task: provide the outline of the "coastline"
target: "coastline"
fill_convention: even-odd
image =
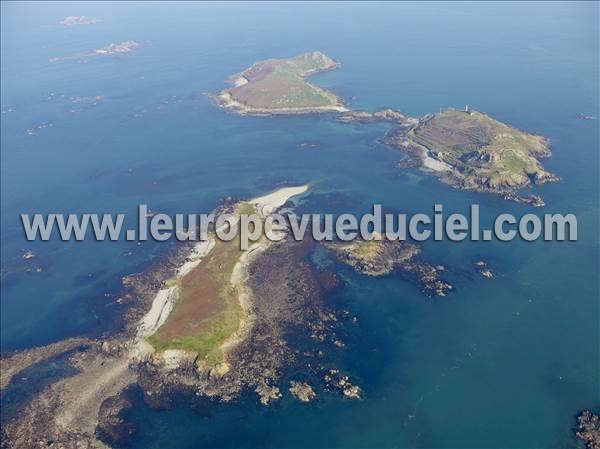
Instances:
[[[329,106],[293,108],[255,108],[247,106],[235,100],[226,89],[217,94],[205,93],[219,108],[229,112],[244,116],[267,116],[309,114],[332,113],[332,112],[341,113],[348,112],[351,110],[346,107],[341,99],[336,96],[336,103]]]
[[[226,80],[234,87],[215,93],[207,93],[217,106],[225,110],[241,115],[250,115],[263,116],[305,114],[334,112],[342,113],[351,111],[344,104],[341,98],[329,91],[311,83],[306,79],[313,75],[339,68],[341,63],[330,58],[321,52],[316,51],[311,53],[306,53],[293,58],[281,59],[269,59],[257,62],[241,72],[232,75]],[[281,81],[285,76],[272,80],[268,86],[261,86],[258,91],[264,94],[265,88],[269,90],[279,88],[283,85],[289,90],[282,95],[280,91],[277,96],[271,99],[273,104],[288,96],[288,101],[297,101],[297,98],[291,100],[292,92],[298,89],[319,95],[321,101],[326,100],[328,104],[321,106],[278,107],[261,107],[251,106],[234,95],[243,87],[242,91],[252,90],[254,85],[262,82],[275,71],[280,74],[287,70],[288,79]],[[307,59],[312,67],[306,67]],[[291,80],[299,84],[287,84]]]

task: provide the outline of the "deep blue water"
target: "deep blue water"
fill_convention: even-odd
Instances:
[[[479,203],[484,221],[500,213],[576,213],[579,233],[577,243],[425,242],[422,257],[452,267],[457,291],[445,299],[427,300],[414,284],[396,276],[376,280],[345,272],[346,285],[329,299],[344,302],[360,320],[340,363],[365,387],[365,400],[356,403],[325,395],[308,407],[285,399],[269,409],[250,401],[216,408],[208,419],[181,405],[167,411],[135,410],[139,431],[131,447],[519,447],[571,447],[574,417],[582,408],[600,407],[599,368],[599,122],[578,120],[577,112],[598,116],[598,3],[584,3],[330,4],[46,3],[2,3],[1,233],[2,251],[1,345],[4,351],[48,343],[71,335],[106,332],[114,327],[121,276],[141,270],[166,252],[167,245],[150,242],[26,242],[19,221],[19,213],[128,213],[131,225],[139,202],[167,214],[210,211],[224,196],[247,197],[267,192],[284,183],[315,183],[301,207],[312,212],[367,212],[375,202],[394,212],[430,212],[441,201],[446,212],[467,212],[471,203]],[[227,77],[264,58],[289,56],[318,49],[343,63],[341,69],[316,76],[314,81],[344,97],[356,96],[351,106],[369,110],[386,106],[414,116],[465,103],[519,128],[550,137],[554,156],[542,163],[564,180],[537,189],[549,205],[542,210],[505,202],[496,197],[456,191],[417,171],[394,168],[401,154],[374,142],[389,129],[384,125],[360,126],[338,124],[329,116],[258,118],[232,116],[214,107],[202,93],[221,90]],[[135,55],[50,62],[50,58],[84,52],[127,39],[144,44]],[[492,282],[465,274],[479,257],[488,260],[499,277]],[[57,23],[67,15],[86,15],[104,19],[94,26],[63,29]],[[96,106],[71,104],[68,97],[105,96]],[[37,256],[26,264],[21,255],[31,249]],[[32,137],[26,129],[49,123]],[[318,144],[315,149],[300,149],[303,141]]]

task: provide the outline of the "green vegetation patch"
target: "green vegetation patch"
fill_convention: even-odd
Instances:
[[[249,108],[264,109],[284,109],[324,107],[337,105],[339,101],[335,95],[306,81],[305,77],[311,74],[336,67],[337,63],[325,55],[319,52],[312,52],[288,59],[273,59],[259,62],[240,74],[249,82],[228,90],[234,100]]]
[[[477,183],[493,188],[510,187],[518,187],[528,184],[531,179],[547,179],[552,177],[540,164],[536,157],[549,154],[547,140],[540,136],[532,135],[506,125],[484,114],[474,111],[468,112],[450,109],[426,119],[412,131],[412,139],[427,148],[434,157],[452,166],[464,175],[473,177]]]
[[[173,310],[166,321],[156,333],[147,339],[158,352],[170,349],[188,350],[196,353],[202,359],[212,364],[220,363],[222,357],[220,346],[238,330],[244,313],[239,302],[239,289],[230,283],[234,267],[244,253],[240,248],[239,232],[238,237],[228,242],[217,239],[214,248],[191,272],[177,281],[179,288],[179,298]],[[241,203],[236,210],[237,214],[243,213],[248,214],[257,212],[252,206],[246,203]]]

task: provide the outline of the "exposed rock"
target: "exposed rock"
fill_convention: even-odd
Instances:
[[[344,396],[353,399],[360,399],[361,397],[361,391],[359,387],[354,385],[344,387],[343,392]]]
[[[352,399],[360,399],[362,396],[362,391],[359,386],[353,384],[347,375],[343,375],[338,369],[329,369],[325,374],[323,378],[326,385],[329,389],[336,391],[343,395],[345,397]]]
[[[398,240],[392,241],[377,233],[373,233],[373,240],[356,240],[348,243],[344,242],[324,243],[324,246],[329,249],[343,262],[351,266],[357,271],[364,274],[372,276],[379,276],[387,274],[391,272],[395,266],[410,259],[420,251],[417,246]]]
[[[371,276],[380,276],[388,274],[396,268],[407,274],[416,277],[423,288],[423,292],[427,295],[445,296],[453,287],[448,283],[439,279],[439,272],[444,271],[444,267],[436,266],[413,260],[420,252],[419,246],[398,240],[390,240],[378,233],[374,233],[373,241],[357,240],[350,243],[342,242],[324,243],[325,247],[331,250],[336,257],[359,272]]]
[[[278,399],[282,396],[278,387],[268,385],[266,381],[263,381],[256,387],[255,392],[259,395],[261,404],[267,405],[274,400]]]
[[[399,111],[388,108],[384,109],[378,111],[373,114],[373,117],[379,120],[399,123],[401,124],[405,123],[408,119],[404,114]]]
[[[292,395],[302,402],[309,402],[313,400],[316,396],[316,394],[313,389],[309,384],[302,382],[295,381],[291,381],[289,390]]]
[[[413,123],[417,119],[411,119],[399,111],[387,108],[378,111],[374,113],[370,113],[365,111],[348,111],[340,114],[337,118],[338,121],[345,123],[355,122],[362,123],[387,122],[396,123],[396,124],[405,125]]]
[[[342,341],[338,339],[335,339],[333,342],[334,345],[340,348],[345,348],[345,343]]]
[[[118,44],[112,43],[106,46],[96,50],[94,53],[98,55],[105,55],[126,54],[135,52],[139,48],[140,44],[134,41],[126,41]]]
[[[480,273],[484,278],[489,279],[493,279],[494,277],[492,271],[488,269],[483,269],[485,270],[481,270]]]
[[[179,368],[188,367],[193,366],[197,358],[197,354],[193,352],[181,350],[170,349],[164,351],[156,357],[158,362],[167,370],[175,370]]]
[[[545,205],[538,195],[521,195],[518,190],[524,187],[556,181],[560,178],[545,170],[538,159],[550,156],[549,141],[543,137],[526,133],[496,120],[485,114],[471,110],[462,111],[448,108],[438,114],[428,114],[413,122],[405,121],[403,126],[393,130],[384,137],[381,142],[405,152],[408,156],[407,160],[401,162],[402,166],[421,166],[434,173],[440,180],[457,188],[499,194],[505,199],[528,204],[538,207]]]
[[[210,370],[210,377],[222,377],[226,375],[226,374],[230,372],[231,368],[230,364],[226,362],[221,362],[223,363],[220,363]]]
[[[20,372],[33,365],[44,361],[61,354],[77,348],[83,350],[93,343],[85,338],[71,338],[66,340],[61,341],[48,345],[40,347],[28,349],[18,352],[9,357],[0,359],[0,370],[2,374],[0,377],[0,390],[3,390],[10,382],[13,377]]]
[[[528,204],[534,207],[542,207],[546,205],[546,204],[542,197],[538,195],[532,194],[523,195],[521,194],[517,194],[513,192],[510,192],[505,194],[503,198],[506,200],[524,204]]]
[[[96,448],[105,446],[97,438],[96,431],[98,423],[99,413],[105,400],[118,394],[135,381],[134,373],[129,367],[127,358],[110,356],[103,352],[99,342],[81,349],[70,356],[70,362],[76,370],[68,377],[62,378],[46,388],[20,410],[18,417],[3,425],[3,437],[8,447],[28,449],[37,447],[60,448]],[[118,404],[109,402],[104,410],[106,414],[104,423],[110,431],[110,423],[116,420],[109,411]]]
[[[586,410],[581,413],[577,418],[578,422],[576,433],[576,436],[585,443],[587,449],[600,449],[600,416],[591,412]]]
[[[59,23],[66,27],[71,27],[83,25],[89,25],[98,23],[101,20],[94,18],[83,16],[68,16]]]
[[[479,260],[474,263],[474,264],[478,269],[481,276],[489,280],[494,279],[494,275],[487,263],[483,260]]]
[[[111,446],[121,445],[138,430],[133,423],[126,420],[123,415],[130,410],[133,404],[128,397],[129,391],[124,391],[116,395],[109,397],[103,401],[98,414],[98,425],[96,429],[96,434],[100,440]]]
[[[442,297],[452,290],[453,286],[449,283],[440,279],[439,274],[440,271],[446,271],[439,269],[435,266],[422,262],[414,262],[410,261],[402,265],[402,269],[407,273],[414,275],[419,281],[422,287],[423,293],[427,296],[433,296],[433,295]]]
[[[362,111],[349,111],[341,114],[337,117],[337,120],[344,123],[354,122],[365,123],[371,123],[375,121],[373,114],[368,112]]]

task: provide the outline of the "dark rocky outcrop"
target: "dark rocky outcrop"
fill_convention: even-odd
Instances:
[[[424,293],[428,296],[444,296],[452,289],[452,285],[440,279],[439,273],[444,271],[444,267],[437,265],[432,265],[415,258],[421,252],[417,245],[398,240],[390,240],[377,233],[378,239],[368,240],[356,240],[350,243],[343,242],[325,243],[325,247],[332,251],[338,260],[350,266],[358,272],[371,276],[380,276],[389,274],[394,270],[398,270],[406,275],[416,279],[422,287]]]
[[[121,447],[137,430],[136,426],[131,422],[127,420],[125,416],[133,405],[131,397],[134,393],[134,389],[130,387],[118,394],[107,398],[102,402],[98,416],[98,424],[96,430],[96,434],[99,439],[112,447]]]

